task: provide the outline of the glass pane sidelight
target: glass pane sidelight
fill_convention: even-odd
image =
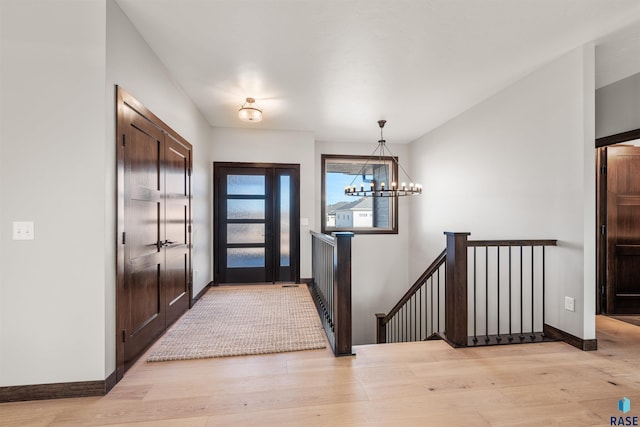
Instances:
[[[290,258],[291,220],[291,205],[290,200],[291,196],[290,187],[291,178],[287,175],[282,175],[280,178],[280,267],[290,266]]]

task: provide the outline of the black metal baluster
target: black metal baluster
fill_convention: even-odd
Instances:
[[[473,287],[474,291],[473,304],[473,342],[476,343],[478,342],[477,333],[477,267],[477,263],[476,248],[474,245],[473,250]],[[446,268],[445,273],[446,275]],[[445,298],[446,301],[446,295]]]
[[[391,343],[395,342],[396,337],[395,322],[395,314],[389,321],[387,329],[388,330],[390,339],[387,340],[387,343]]]
[[[488,343],[490,340],[488,332],[488,302],[489,298],[488,297],[489,295],[488,268],[489,249],[488,245],[485,249],[485,343]]]
[[[397,311],[393,318],[394,320],[394,342],[398,342],[399,337],[398,322],[398,313]]]
[[[421,339],[422,330],[422,326],[420,322],[418,320],[418,314],[421,318],[422,314],[422,302],[418,295],[417,294],[415,295],[416,299],[415,301],[416,307],[416,314],[414,317],[414,324],[416,325],[415,330],[415,340],[413,341],[420,341]]]
[[[509,334],[508,338],[510,342],[513,340],[512,331],[512,247],[509,247],[509,303]]]
[[[440,330],[440,326],[439,328],[440,320],[440,268],[438,268],[437,273],[437,286],[438,284],[437,293],[437,299],[438,297],[437,304],[437,331],[439,334]],[[433,306],[433,301],[432,304]]]
[[[543,328],[545,323],[545,275],[546,277],[545,270],[545,246],[542,246],[542,320]],[[544,339],[545,336],[544,331],[544,329],[543,330],[541,334],[541,335]]]
[[[407,341],[409,342],[412,341],[412,320],[413,314],[412,299],[411,297],[408,303],[408,337]]]
[[[419,289],[419,340],[422,340],[422,285]]]
[[[500,245],[497,245],[496,250],[497,248],[497,333],[496,340],[499,344],[502,339],[500,335]]]
[[[410,298],[407,302],[406,304],[407,308],[407,342],[410,342],[412,339],[412,326],[411,322],[412,318],[412,308],[411,304],[412,298]]]
[[[411,335],[410,337],[411,332],[410,315],[410,307],[411,301],[410,299],[404,304],[405,310],[405,331],[404,338],[405,342],[406,342],[410,341]]]
[[[535,335],[534,318],[534,299],[535,301],[534,294],[534,246],[531,246],[531,332],[530,337],[533,341],[536,337]]]
[[[416,329],[417,331],[416,324],[416,320],[417,316],[416,313],[417,307],[417,303],[415,293],[411,298],[412,301],[413,299],[413,310],[411,318],[413,324],[412,327],[412,331],[411,331],[413,338],[412,340],[410,338],[410,341],[414,341],[416,340]]]
[[[408,320],[407,313],[407,309],[406,302],[403,307],[404,319],[404,323],[403,328],[404,326],[403,333],[403,342],[406,342],[407,340]]]
[[[395,316],[391,318],[387,324],[388,337],[387,338],[387,343],[391,343],[395,342],[395,335],[394,322]]]
[[[398,320],[399,324],[398,331],[399,331],[398,336],[398,341],[396,342],[403,342],[404,319],[403,314],[403,308],[401,308],[398,313]]]
[[[521,341],[524,340],[523,329],[523,248],[524,247],[520,246],[520,333],[519,337]]]
[[[431,309],[431,324],[430,326],[431,334],[433,333],[434,321],[434,311],[435,310]],[[430,279],[431,283],[430,295],[431,299],[431,303],[433,306],[433,274]]]
[[[433,274],[431,277],[431,290],[428,292],[426,288],[424,293],[425,295],[424,299],[425,309],[425,331],[424,340],[431,335],[433,327],[433,320],[431,326],[432,327],[428,327],[428,321],[429,311],[431,314],[432,319],[434,311],[433,290]],[[429,294],[431,294],[431,299],[429,302]],[[426,280],[424,285],[426,286]]]

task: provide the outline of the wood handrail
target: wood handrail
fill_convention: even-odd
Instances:
[[[310,234],[320,240],[333,246],[335,246],[335,237],[333,236],[311,230],[310,229]]]
[[[417,280],[398,302],[385,317],[382,324],[386,324],[402,307],[416,292],[424,283],[444,262],[446,258],[446,250],[443,250],[433,262]]]
[[[530,239],[526,240],[467,240],[467,247],[502,246],[557,246],[557,240],[547,239],[537,240],[533,240]]]

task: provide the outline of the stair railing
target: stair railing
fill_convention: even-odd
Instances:
[[[444,298],[445,270],[444,266],[446,251],[443,251],[395,305],[388,314],[376,313],[377,322],[376,333],[378,343],[417,341],[426,340],[441,332],[441,326],[444,327]]]
[[[468,240],[469,233],[459,233],[445,232],[447,245],[445,249],[398,302],[388,314],[377,314],[377,343],[411,341],[442,338],[455,347],[522,343],[548,340],[544,333],[545,319],[546,271],[546,246],[557,246],[557,240]]]
[[[354,235],[350,232],[335,232],[331,236],[311,231],[312,239],[312,281],[310,289],[329,342],[336,356],[352,355],[351,273],[352,268],[351,255],[351,241]]]

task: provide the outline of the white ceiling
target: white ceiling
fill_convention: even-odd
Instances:
[[[609,58],[613,66],[597,66],[598,85],[606,84],[632,73],[622,65],[629,51],[628,42],[636,46],[631,52],[640,58],[640,30],[629,30],[615,37],[601,38],[618,29],[640,21],[640,1],[636,0],[116,0],[123,10],[212,126],[314,131],[317,140],[375,142],[379,135],[377,120],[386,118],[385,136],[388,141],[406,143],[419,137],[556,57],[585,43],[602,39],[605,43],[596,51]],[[237,119],[237,110],[248,96],[255,98],[264,111],[264,121],[257,124],[244,124]]]

